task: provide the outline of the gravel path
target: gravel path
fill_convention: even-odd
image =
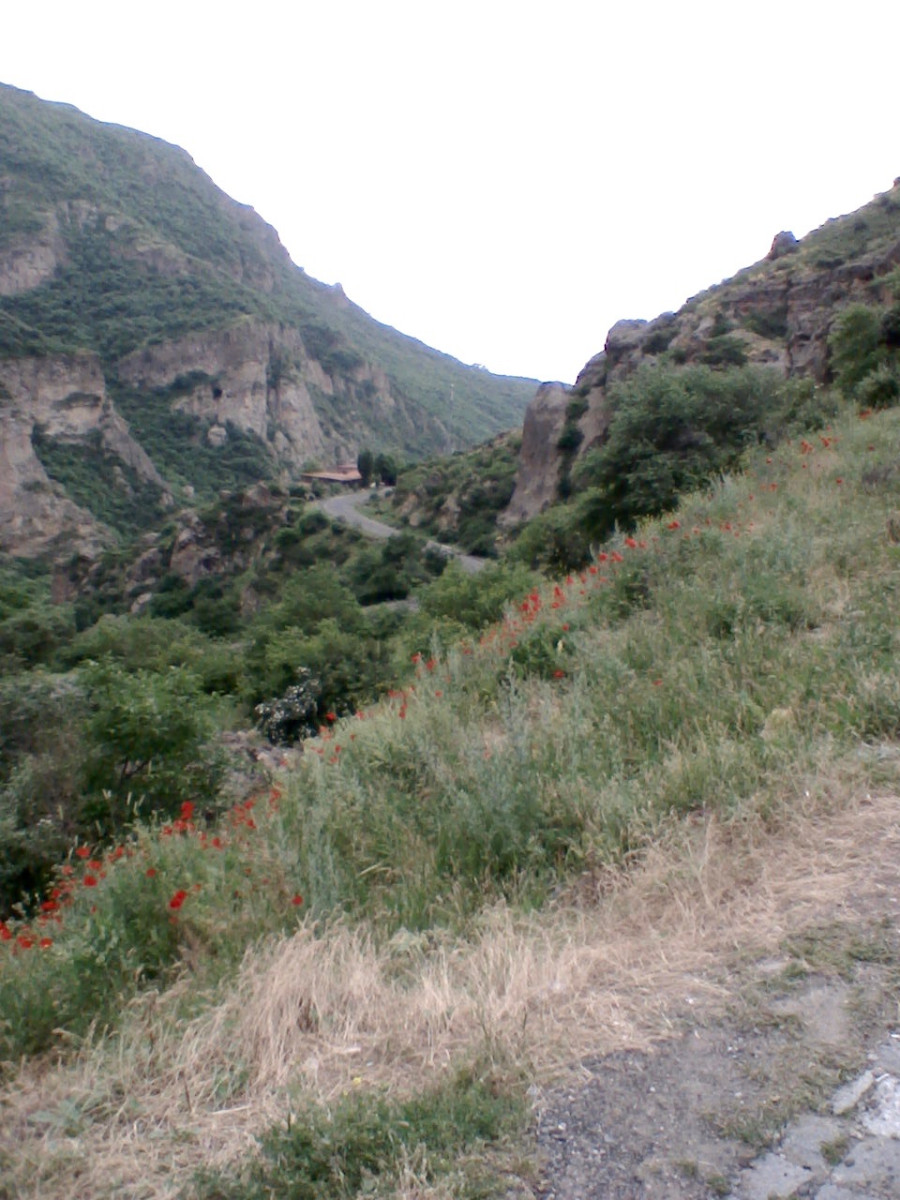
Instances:
[[[587,1079],[538,1097],[537,1140],[542,1168],[540,1184],[532,1194],[547,1200],[746,1200],[900,1200],[900,1030],[895,962],[860,964],[853,978],[810,972],[794,978],[802,963],[786,962],[754,981],[739,1012],[712,1023],[695,1025],[649,1052],[619,1052],[581,1064]]]

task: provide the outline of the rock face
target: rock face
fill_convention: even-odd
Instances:
[[[627,378],[642,364],[661,360],[674,367],[695,363],[745,363],[774,370],[782,376],[804,376],[826,384],[829,378],[828,336],[839,312],[851,303],[889,304],[894,296],[889,274],[900,265],[900,183],[857,213],[830,222],[801,241],[785,231],[776,235],[766,259],[725,282],[689,300],[678,313],[666,313],[652,321],[621,320],[609,330],[604,350],[586,364],[570,392],[555,384],[539,389],[526,415],[515,493],[501,520],[507,527],[528,519],[556,500],[563,458],[556,447],[565,424],[568,401],[577,400],[584,411],[578,422],[580,456],[604,440],[611,417],[609,387]]]
[[[310,387],[326,395],[334,395],[333,383],[316,362],[308,358],[299,336],[289,331],[276,331],[248,320],[231,329],[195,335],[143,349],[118,362],[117,375],[122,382],[146,391],[169,387],[177,377],[197,377],[198,383],[177,400],[176,408],[213,423],[213,429],[222,430],[209,439],[221,438],[228,422],[267,441],[272,430],[272,448],[283,459],[295,465],[336,451],[325,437],[313,403]]]
[[[12,238],[10,242],[0,249],[0,295],[14,295],[38,286],[52,276],[66,256],[65,244],[59,229],[59,222],[55,214],[48,214],[44,227],[37,234],[30,236],[19,235]]]
[[[513,498],[501,518],[501,524],[508,526],[516,524],[540,512],[555,500],[562,462],[557,445],[565,420],[567,407],[571,397],[570,390],[560,383],[547,383],[540,387],[525,417],[516,488]]]
[[[0,552],[28,555],[42,554],[55,545],[67,552],[93,554],[105,538],[91,515],[68,499],[62,489],[50,480],[35,451],[33,441],[36,431],[61,441],[80,442],[94,434],[102,446],[143,479],[164,490],[164,483],[149,458],[131,436],[128,427],[109,400],[99,362],[92,354],[43,357],[0,361]]]

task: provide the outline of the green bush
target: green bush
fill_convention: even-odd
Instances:
[[[836,385],[848,396],[853,396],[858,386],[866,376],[877,369],[883,361],[884,351],[881,334],[881,321],[879,311],[870,306],[855,304],[844,310],[836,320],[828,341],[831,359],[830,363]]]
[[[639,369],[631,378],[611,390],[612,417],[606,442],[584,457],[575,479],[577,489],[592,491],[582,510],[590,536],[601,538],[610,534],[617,523],[629,529],[641,518],[672,508],[678,496],[733,467],[746,448],[770,435],[784,423],[784,402],[775,373],[747,368],[716,372],[705,366],[676,371],[652,366]]]
[[[85,724],[86,756],[80,822],[93,825],[103,836],[113,835],[134,819],[136,814],[175,816],[183,803],[190,802],[215,807],[224,767],[223,759],[208,745],[213,729],[211,699],[203,694],[198,677],[184,667],[170,667],[163,673],[144,671],[128,672],[109,659],[82,667],[79,673],[88,706]]]

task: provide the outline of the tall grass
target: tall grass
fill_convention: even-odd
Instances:
[[[24,947],[15,939],[41,936],[44,927],[11,923],[0,953],[4,1060],[88,1036],[92,1020],[113,1025],[137,990],[174,988],[180,1020],[201,1011],[242,959],[274,1005],[279,992],[263,956],[301,953],[264,1041],[291,1027],[296,1051],[275,1054],[283,1070],[310,1037],[339,1036],[313,983],[313,961],[326,960],[339,930],[361,929],[374,954],[384,954],[393,1000],[378,999],[399,1013],[406,972],[435,953],[445,956],[444,975],[464,961],[453,948],[477,942],[485,911],[543,915],[574,898],[595,895],[618,867],[653,861],[687,829],[776,831],[794,810],[825,803],[830,792],[895,786],[900,703],[895,665],[900,554],[893,511],[900,508],[900,413],[886,412],[864,419],[849,414],[814,442],[802,440],[748,458],[745,471],[685,500],[678,511],[604,544],[586,570],[532,591],[481,636],[416,655],[415,682],[372,708],[324,728],[274,795],[233,813],[221,830],[190,816],[181,828],[142,830],[91,888],[81,878],[91,862],[72,862],[77,886],[48,947]],[[378,1020],[363,1004],[354,1027],[362,1044],[370,1044]],[[245,996],[227,1019],[231,1038],[257,1002]],[[226,1094],[233,1102],[246,1079],[237,1052]],[[454,1022],[450,1006],[423,1037],[434,1039]],[[347,997],[365,976],[354,968],[340,971]],[[247,1187],[266,1187],[264,1174],[247,1178]],[[303,936],[289,936],[303,917]]]

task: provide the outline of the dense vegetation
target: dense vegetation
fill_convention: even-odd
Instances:
[[[513,494],[521,437],[517,434],[506,434],[468,452],[458,452],[450,457],[429,460],[403,471],[391,498],[391,507],[395,517],[408,523],[413,515],[416,529],[442,541],[449,541],[467,553],[493,557],[497,555],[497,518],[509,502]]]
[[[463,601],[484,595],[481,582],[446,572],[425,592],[450,624],[406,640],[407,670],[376,703],[325,716],[297,767],[273,788],[210,813],[180,791],[173,816],[135,825],[105,847],[92,832],[60,863],[36,912],[6,920],[0,974],[6,1060],[55,1045],[59,1030],[82,1033],[93,1019],[126,1024],[128,998],[149,983],[164,990],[188,955],[196,986],[191,1013],[226,1000],[230,974],[252,940],[289,938],[302,912],[316,918],[323,955],[343,922],[361,923],[374,939],[400,947],[411,937],[427,960],[428,936],[466,938],[492,900],[531,910],[602,865],[630,861],[683,820],[771,820],[836,772],[852,772],[863,790],[892,778],[894,758],[879,751],[900,729],[900,702],[895,684],[897,544],[885,520],[900,503],[898,413],[841,408],[826,428],[747,450],[737,471],[681,498],[678,508],[602,543],[582,570],[537,586],[524,583],[502,620],[460,637],[458,620],[485,621]],[[516,1073],[495,1077],[496,1059],[455,1084],[447,1078],[405,1110],[375,1096],[322,1111],[300,1107],[289,1130],[271,1134],[258,1161],[195,1183],[200,1195],[256,1196],[306,1177],[310,1195],[343,1196],[343,1180],[369,1178],[385,1186],[403,1167],[383,1133],[395,1119],[414,1130],[436,1179],[463,1148],[497,1139],[519,1093]],[[141,728],[149,721],[137,701],[151,680],[136,646],[173,658],[179,621],[124,617],[78,635],[95,638],[118,629],[124,651],[71,673],[33,674],[45,687],[33,712],[52,701],[86,709],[88,738],[101,738],[91,716],[133,694]],[[320,564],[305,597],[288,591],[258,628],[270,625],[261,660],[276,667],[283,620],[318,600],[343,620],[346,595]],[[169,662],[151,681],[184,710],[185,686],[203,691],[184,665]],[[236,1063],[217,1077],[213,1105],[239,1104],[250,1084]],[[428,1133],[429,1113],[457,1104],[458,1149]],[[192,628],[189,642],[201,667],[208,654],[241,654],[237,648],[205,641]],[[97,759],[107,793],[123,767],[112,743]],[[325,1012],[300,1009],[292,1017],[329,1036]],[[327,1154],[328,1130],[338,1130],[350,1160],[337,1162]],[[492,1115],[476,1118],[490,1094],[510,1098]],[[129,771],[145,758],[136,741],[126,757]],[[57,749],[33,745],[27,764]],[[41,589],[22,575],[6,588]],[[318,631],[337,637],[320,609]]]

